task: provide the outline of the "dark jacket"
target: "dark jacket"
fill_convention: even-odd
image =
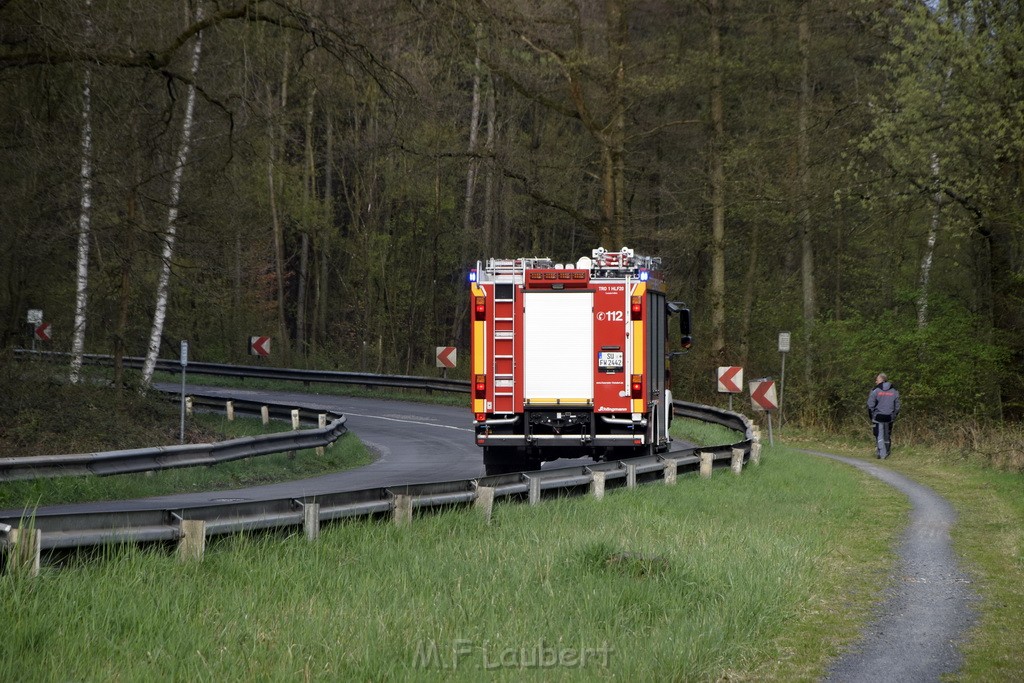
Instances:
[[[879,384],[871,391],[867,400],[867,407],[870,418],[874,421],[891,422],[897,417],[900,411],[900,395],[891,382],[886,381]]]

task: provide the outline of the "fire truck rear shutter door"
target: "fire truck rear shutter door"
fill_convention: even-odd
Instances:
[[[589,291],[566,292],[524,292],[524,353],[523,362],[524,396],[526,400],[542,401],[548,399],[593,401],[594,348],[593,343],[593,293]]]

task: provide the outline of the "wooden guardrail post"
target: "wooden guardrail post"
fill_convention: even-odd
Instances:
[[[319,503],[308,503],[303,505],[303,526],[306,538],[310,541],[314,541],[318,539],[320,534],[320,507]]]
[[[227,421],[234,421],[235,417],[234,408],[234,402],[230,400],[226,402],[225,406]]]
[[[395,495],[393,511],[393,520],[396,525],[401,526],[405,526],[411,524],[413,514],[412,497],[408,495],[400,495]]]
[[[665,467],[664,474],[665,485],[675,485],[677,481],[678,463],[673,459],[665,459],[664,464]]]
[[[606,473],[602,471],[593,471],[590,489],[592,495],[594,496],[595,500],[600,500],[604,499],[606,479]]]
[[[738,475],[742,473],[744,451],[739,448],[732,448],[731,467],[734,474]]]
[[[261,407],[261,411],[262,425],[267,426],[270,421],[269,408],[266,404]]]
[[[495,491],[494,487],[478,486],[476,490],[476,497],[473,504],[475,509],[482,513],[487,523],[491,521],[495,496]]]
[[[528,477],[529,489],[529,505],[533,506],[539,504],[541,491],[540,486],[540,479],[537,477]]]
[[[708,452],[699,452],[700,464],[700,478],[710,478],[712,475],[714,453]]]
[[[179,561],[202,561],[205,550],[205,521],[182,519],[180,523],[180,535],[177,550]]]
[[[22,574],[31,577],[35,577],[39,575],[41,567],[41,530],[32,528],[18,529],[13,527],[8,533],[7,564],[9,572]]]

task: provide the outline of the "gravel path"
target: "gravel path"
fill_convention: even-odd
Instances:
[[[908,496],[912,504],[909,527],[904,532],[898,551],[899,559],[896,577],[879,607],[875,620],[867,626],[859,641],[830,667],[826,681],[937,681],[944,674],[956,672],[962,663],[959,645],[974,618],[973,603],[976,599],[967,576],[961,569],[952,549],[950,531],[957,517],[950,503],[927,487],[875,463],[818,452],[808,452],[850,464],[893,486]]]

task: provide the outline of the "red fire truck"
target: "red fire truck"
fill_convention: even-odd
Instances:
[[[476,443],[482,447],[487,474],[537,469],[542,461],[587,456],[598,460],[664,451],[670,443],[671,394],[667,379],[668,315],[679,313],[681,346],[689,347],[689,311],[678,302],[668,302],[660,275],[661,259],[636,255],[630,248],[614,252],[598,249],[574,263],[557,263],[547,258],[491,259],[471,272],[472,394]]]

